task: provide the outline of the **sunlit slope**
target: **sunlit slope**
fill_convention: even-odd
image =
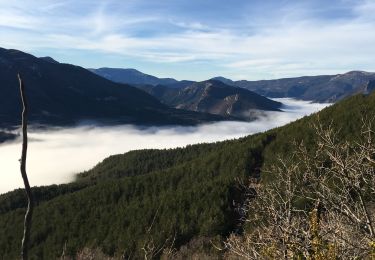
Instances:
[[[362,71],[351,71],[346,73],[334,75],[305,76],[293,78],[286,78],[271,80],[248,81],[246,80],[232,81],[222,77],[217,77],[217,79],[234,86],[242,87],[268,97],[292,97],[297,99],[318,101],[319,102],[336,102],[350,96],[361,93],[366,93],[370,90],[374,89],[373,85],[375,78],[375,73]]]
[[[225,116],[231,116],[247,120],[254,119],[259,111],[280,111],[282,104],[279,102],[264,97],[246,89],[228,85],[216,80],[206,80],[208,81],[196,82],[181,88],[176,88],[158,85],[159,86],[138,86],[143,90],[159,99],[163,103],[169,106],[181,109],[220,115]]]

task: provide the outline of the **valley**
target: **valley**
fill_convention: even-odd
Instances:
[[[103,256],[132,256],[140,258],[142,244],[153,243],[164,248],[174,233],[175,239],[172,245],[175,256],[183,258],[196,253],[213,259],[224,256],[209,243],[226,243],[229,233],[248,231],[240,218],[237,207],[246,203],[245,192],[237,184],[250,178],[261,179],[264,185],[273,184],[278,177],[268,171],[280,157],[295,153],[292,143],[302,143],[314,151],[318,137],[313,130],[315,124],[332,125],[339,129],[342,140],[356,140],[361,126],[355,123],[375,115],[373,73],[351,72],[334,76],[322,76],[252,82],[248,81],[233,81],[222,77],[198,82],[186,80],[178,81],[171,78],[159,78],[131,69],[111,69],[87,70],[82,67],[61,63],[49,57],[39,58],[17,50],[0,49],[2,90],[10,95],[0,97],[0,151],[0,170],[7,181],[0,184],[0,252],[7,258],[15,258],[20,236],[22,213],[26,205],[18,172],[20,147],[19,118],[21,107],[13,105],[19,103],[16,78],[11,76],[19,71],[28,87],[27,95],[31,109],[30,117],[28,171],[37,203],[35,220],[30,251],[32,255],[44,259],[57,258],[62,247],[69,255],[74,256],[85,250]],[[162,257],[164,253],[158,252],[155,257]],[[8,228],[17,230],[12,235]]]
[[[258,119],[251,122],[231,121],[219,122],[194,126],[148,126],[126,125],[114,125],[110,126],[89,124],[72,127],[38,127],[29,129],[29,152],[28,165],[30,181],[36,186],[67,183],[74,180],[76,174],[94,167],[98,162],[111,155],[124,153],[132,150],[149,149],[167,149],[202,143],[211,143],[238,138],[264,131],[281,126],[322,109],[331,104],[312,103],[290,99],[277,99],[284,104],[283,111],[269,111],[258,115]],[[0,182],[0,194],[22,187],[22,181],[19,177],[18,173],[20,141],[20,137],[14,141],[9,141],[4,144],[0,144],[0,172],[6,173],[7,182]],[[13,134],[19,134],[16,130]],[[72,154],[79,155],[71,157]]]
[[[82,172],[77,180],[69,184],[33,188],[38,200],[33,238],[36,242],[31,249],[32,254],[45,258],[55,258],[66,243],[69,254],[74,254],[84,245],[99,247],[104,254],[113,255],[123,252],[141,257],[139,246],[151,240],[159,245],[173,234],[177,234],[177,239],[174,245],[178,248],[187,247],[187,252],[178,251],[177,254],[196,253],[203,255],[217,256],[220,252],[209,246],[211,240],[218,243],[234,230],[238,228],[234,216],[235,208],[230,206],[232,202],[240,203],[236,179],[256,176],[259,161],[254,158],[261,158],[261,174],[263,181],[273,183],[275,176],[268,172],[270,166],[277,161],[279,156],[287,156],[292,150],[291,141],[303,142],[310,149],[316,149],[316,135],[310,125],[319,122],[327,126],[332,122],[335,127],[340,129],[339,140],[356,139],[362,125],[357,124],[361,117],[375,115],[375,94],[367,95],[357,95],[324,109],[317,113],[280,127],[238,139],[208,144],[191,145],[183,148],[156,150],[139,150],[108,157],[89,171]],[[0,249],[3,255],[12,258],[15,254],[21,229],[23,207],[25,206],[21,189],[0,196],[0,222],[3,227],[0,231]],[[155,224],[148,234],[141,231],[149,227],[151,220]],[[10,232],[10,227],[17,232]],[[70,239],[74,237],[79,240]]]
[[[372,74],[355,72],[336,77],[339,83],[333,83],[330,76],[307,78],[302,85],[307,86],[312,81],[319,85],[334,84],[345,86],[341,78],[351,82],[344,92],[333,89],[338,98],[319,98],[319,86],[313,96],[305,95],[309,91],[290,92],[298,79],[269,81],[263,84],[246,83],[240,87],[238,83],[221,77],[199,82],[162,79],[133,70],[117,70],[116,76],[111,76],[112,69],[99,71],[102,75],[98,76],[83,68],[67,64],[62,64],[49,57],[38,58],[19,51],[1,49],[3,72],[0,76],[6,84],[1,86],[9,95],[0,102],[1,127],[6,130],[0,132],[0,170],[8,181],[0,183],[0,242],[0,252],[8,258],[14,258],[20,235],[22,213],[26,205],[18,172],[20,146],[19,121],[20,107],[15,107],[14,103],[19,103],[15,79],[9,76],[20,70],[27,83],[31,109],[30,118],[28,171],[37,203],[31,254],[43,259],[56,258],[63,247],[69,255],[75,255],[84,250],[98,250],[95,254],[119,257],[120,252],[140,258],[142,243],[156,243],[159,247],[174,234],[175,256],[183,258],[197,253],[210,258],[222,257],[221,253],[213,248],[209,243],[226,243],[229,233],[246,231],[236,207],[245,203],[244,192],[237,184],[249,178],[261,178],[264,185],[273,183],[276,177],[268,170],[281,157],[294,152],[291,143],[302,142],[311,149],[316,149],[316,137],[312,125],[319,122],[326,126],[331,123],[340,130],[340,139],[356,139],[360,126],[354,122],[375,114]],[[18,230],[10,236],[9,226]],[[294,97],[314,100],[318,102],[299,100]],[[152,229],[144,233],[152,220]],[[322,101],[336,101],[335,105]],[[132,82],[117,83],[111,80]],[[250,86],[260,86],[249,91]],[[287,92],[277,92],[277,88]]]
[[[375,33],[375,0],[248,1],[199,0],[131,1],[55,1],[51,0],[31,1],[1,1],[0,10],[0,260],[186,260],[331,260],[352,259],[375,260]]]

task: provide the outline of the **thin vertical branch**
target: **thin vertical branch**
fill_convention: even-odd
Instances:
[[[26,163],[28,142],[27,131],[27,116],[28,110],[26,97],[25,95],[24,84],[19,73],[18,75],[19,85],[23,108],[22,115],[22,128],[23,138],[22,149],[21,162],[20,169],[26,192],[28,201],[28,205],[27,210],[25,215],[24,226],[24,232],[22,242],[22,249],[21,253],[22,259],[28,259],[28,248],[29,244],[32,216],[34,206],[34,202],[26,170]]]

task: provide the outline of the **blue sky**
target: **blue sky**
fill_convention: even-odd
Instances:
[[[293,1],[279,0],[157,0],[96,1],[92,0],[71,1],[45,0],[26,1],[14,0],[0,0],[0,47],[19,49],[40,56],[50,56],[61,62],[71,63],[90,68],[105,67],[135,68],[147,73],[162,77],[174,77],[178,79],[202,80],[220,75],[234,79],[245,79],[254,80],[309,75],[341,73],[352,70],[375,71],[375,0],[297,0]]]

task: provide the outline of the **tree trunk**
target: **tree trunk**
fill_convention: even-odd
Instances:
[[[26,97],[25,95],[24,84],[19,73],[18,76],[20,88],[20,92],[22,101],[23,108],[22,115],[22,131],[23,135],[22,152],[21,158],[20,163],[21,161],[20,169],[25,188],[26,193],[28,201],[27,211],[26,211],[24,223],[24,232],[22,241],[21,256],[24,260],[28,259],[28,248],[29,244],[32,216],[34,206],[34,202],[28,178],[26,171],[26,163],[28,142],[27,131],[27,116],[28,110]]]

